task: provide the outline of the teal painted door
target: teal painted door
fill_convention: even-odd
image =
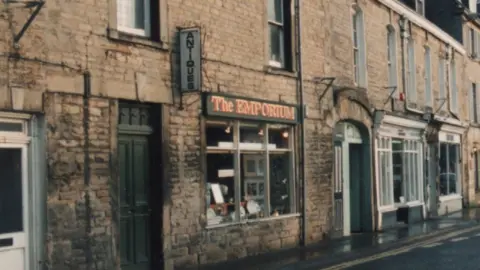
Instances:
[[[148,140],[147,136],[129,135],[119,135],[118,144],[119,165],[120,177],[120,232],[121,270],[145,270],[150,269],[150,217],[149,192],[150,186]]]
[[[350,179],[350,222],[351,226],[350,228],[351,232],[358,232],[362,231],[362,226],[361,222],[362,212],[361,190],[362,186],[362,167],[361,144],[349,144],[349,149]]]

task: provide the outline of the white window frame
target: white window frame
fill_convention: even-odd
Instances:
[[[447,86],[446,77],[446,60],[445,58],[441,56],[439,60],[438,78],[439,86],[439,105],[443,104],[441,110],[444,111],[446,106],[448,106],[448,101],[446,93],[446,84]]]
[[[411,206],[422,205],[424,202],[424,181],[423,168],[424,144],[421,130],[425,129],[425,124],[410,121],[396,120],[395,117],[386,116],[389,118],[384,119],[386,125],[380,128],[376,137],[375,148],[377,189],[377,204],[379,212],[386,212],[395,210],[402,206]],[[412,199],[408,198],[405,198],[405,203],[395,203],[394,198],[393,167],[393,160],[392,141],[394,140],[401,140],[404,144],[405,148],[405,141],[416,142],[416,150],[408,150],[409,153],[417,154],[417,166],[416,182],[413,187],[417,190],[417,198]],[[383,174],[388,176],[386,180],[382,175],[381,153],[389,154],[389,168],[388,173]],[[385,182],[389,186],[388,200],[387,198],[388,203],[383,204],[382,199],[382,189]],[[401,136],[398,135],[399,128],[396,126],[404,127],[405,134]],[[382,139],[388,142],[387,144],[382,143]],[[402,189],[403,194],[405,194],[404,189]],[[400,152],[404,153],[405,149]]]
[[[415,0],[416,10],[416,12],[422,15],[423,16],[425,16],[425,4],[424,0]]]
[[[412,103],[416,103],[417,96],[416,81],[416,77],[415,54],[415,44],[414,40],[411,37],[407,39],[407,61],[406,65],[407,89],[407,101]]]
[[[387,55],[388,77],[388,86],[391,91],[393,91],[392,87],[397,87],[398,81],[397,83],[398,78],[397,69],[397,50],[396,36],[396,32],[395,28],[391,25],[387,25]]]
[[[235,211],[235,221],[217,224],[207,224],[207,227],[220,227],[229,226],[241,223],[256,222],[260,220],[279,218],[269,214],[271,210],[270,183],[270,155],[275,154],[288,154],[290,166],[289,175],[289,191],[288,198],[290,205],[291,213],[280,215],[279,217],[289,217],[298,215],[298,208],[296,204],[297,193],[296,190],[296,169],[294,127],[286,124],[278,124],[282,126],[289,126],[286,130],[292,136],[289,140],[287,148],[272,148],[268,141],[270,129],[276,129],[276,124],[257,123],[250,121],[235,120],[231,121],[225,120],[206,120],[206,128],[210,125],[222,125],[230,128],[230,132],[234,132],[232,142],[227,142],[221,146],[206,146],[205,159],[207,160],[207,154],[233,154],[234,158],[233,166],[234,170],[235,200],[235,209],[239,209],[240,203],[245,194],[241,194],[241,186],[240,169],[242,168],[240,154],[246,154],[255,160],[256,172],[252,174],[245,175],[244,182],[253,183],[256,177],[264,174],[264,201],[266,202],[264,212],[266,216],[262,218],[252,220],[241,218],[240,211]],[[259,127],[259,124],[263,130],[263,141],[260,148],[255,147],[257,143],[241,143],[240,132],[241,127]],[[263,170],[258,167],[263,156]],[[240,201],[236,201],[238,197]]]
[[[431,61],[431,52],[430,47],[426,46],[425,47],[425,54],[424,58],[425,62],[425,78],[424,76],[425,82],[425,105],[431,107],[433,107],[432,83],[432,73],[431,66],[432,68]]]
[[[352,20],[352,36],[353,68],[353,72],[354,84],[359,87],[367,88],[367,74],[366,55],[365,32],[364,17],[363,12],[358,6],[354,6],[353,9],[351,18]]]
[[[143,0],[144,2],[144,29],[136,28],[134,28],[122,25],[119,19],[118,18],[119,16],[117,15],[117,29],[118,31],[138,36],[149,37],[151,36],[151,18],[150,14],[151,6],[150,0]],[[117,14],[120,13],[121,12],[118,6],[120,1],[126,1],[124,0],[113,0],[117,2]],[[138,1],[136,0],[125,0],[128,1]]]
[[[458,114],[458,98],[457,77],[457,73],[455,60],[452,57],[452,59],[449,66],[450,74],[449,79],[450,77],[449,83],[450,81],[450,95],[449,99],[450,105],[450,111],[454,114]]]
[[[439,195],[442,202],[450,199],[448,198],[457,198],[462,197],[462,183],[463,179],[461,158],[462,154],[462,146],[460,136],[459,134],[453,134],[441,131],[439,134],[438,151],[440,157],[441,153],[441,144],[452,145],[458,146],[457,151],[458,149],[457,157],[459,161],[456,168],[457,173],[456,184],[456,193],[444,195]],[[454,139],[449,139],[448,137],[452,137]],[[449,163],[449,159],[447,159],[447,164]],[[447,185],[447,190],[449,189],[449,185]],[[437,165],[440,167],[440,164]],[[440,176],[440,170],[439,173]]]
[[[274,12],[275,14],[275,6],[273,12],[270,7],[272,3],[274,6],[276,1],[272,0],[268,0],[267,8],[268,12],[267,11],[268,17],[268,39],[270,44],[269,51],[269,65],[276,68],[284,68],[286,64],[285,41],[285,16],[286,16],[284,8],[284,1],[290,1],[288,0],[281,0],[281,13],[282,22],[270,19],[270,15],[274,15],[272,16],[275,17]],[[278,27],[281,29],[279,38],[280,40],[280,57],[281,57],[280,61],[274,60],[272,58],[271,46],[272,42],[270,32],[270,27],[272,26]]]
[[[474,123],[478,123],[478,101],[477,103],[478,95],[478,86],[477,84],[472,82],[470,87],[469,94],[469,116],[470,122]]]
[[[468,53],[470,56],[471,57],[475,59],[477,58],[477,33],[475,30],[475,29],[469,27],[467,31],[467,38],[468,44],[467,42]]]
[[[378,203],[379,209],[387,209],[392,208],[394,204],[393,193],[393,175],[392,158],[391,137],[385,136],[380,136],[376,139],[377,149],[377,163],[378,187],[379,185],[378,194]],[[381,155],[386,155],[388,167],[382,166],[381,161]],[[387,193],[383,192],[387,189]],[[384,200],[385,196],[387,198]]]
[[[475,60],[479,60],[480,58],[480,32],[476,30],[472,30],[474,31],[474,43],[473,54],[472,58]]]
[[[420,140],[405,139],[401,139],[404,147],[403,152],[403,163],[402,165],[406,163],[407,166],[403,168],[403,173],[406,180],[404,183],[402,194],[406,199],[406,204],[418,204],[422,202],[423,194],[421,194],[421,186],[423,183],[423,161],[422,156],[423,148],[423,144]],[[417,162],[415,165],[413,162],[415,159]]]

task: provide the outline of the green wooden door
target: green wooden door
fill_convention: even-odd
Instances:
[[[150,187],[149,166],[148,139],[146,136],[132,135],[119,135],[118,145],[120,180],[120,245],[122,270],[139,270],[150,269],[150,217],[149,192]]]

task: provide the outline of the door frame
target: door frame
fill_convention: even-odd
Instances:
[[[122,107],[135,108],[144,108],[148,110],[149,114],[149,120],[147,125],[129,125],[120,123],[120,119],[117,123],[116,134],[117,138],[116,143],[118,148],[118,138],[121,136],[144,136],[148,142],[148,146],[149,180],[149,206],[151,210],[149,223],[150,229],[150,241],[149,245],[150,251],[150,257],[149,259],[150,269],[159,269],[156,267],[164,267],[163,243],[164,221],[164,209],[163,196],[165,173],[165,167],[164,146],[163,142],[164,134],[163,126],[164,122],[165,107],[160,104],[156,104],[142,103],[122,100],[117,103],[117,106],[119,115]],[[118,248],[121,244],[120,241],[122,232],[118,226]],[[119,222],[121,214],[119,210],[116,216],[117,222]],[[152,194],[153,190],[158,197],[153,198]],[[161,228],[161,232],[152,228]],[[120,181],[117,186],[120,188]],[[158,204],[159,200],[163,203]],[[160,218],[160,222],[156,221]],[[160,189],[156,191],[153,189]],[[119,266],[121,270],[121,264]]]
[[[361,197],[361,206],[362,212],[360,216],[360,222],[363,231],[373,231],[372,214],[372,197],[371,166],[371,152],[369,148],[369,134],[358,124],[347,121],[336,122],[333,140],[333,146],[341,147],[342,161],[341,169],[342,187],[342,198],[343,208],[342,206],[343,215],[342,219],[343,223],[343,228],[337,231],[333,228],[334,237],[340,232],[342,237],[351,235],[351,213],[350,204],[351,198],[350,175],[350,145],[355,144],[360,145],[360,156],[368,159],[364,164],[365,169],[361,171],[361,175],[359,178],[359,194]],[[337,217],[335,215],[337,211],[333,209],[332,219],[334,222]],[[332,202],[335,202],[335,187],[332,196]],[[333,170],[337,169],[337,165],[334,164]],[[334,157],[334,163],[338,160]],[[333,174],[335,179],[335,172]],[[366,201],[368,199],[368,205]],[[369,207],[368,209],[364,207]]]

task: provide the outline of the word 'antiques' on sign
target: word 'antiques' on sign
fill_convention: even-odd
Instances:
[[[246,119],[259,120],[288,123],[298,123],[298,110],[297,106],[293,105],[272,102],[253,99],[243,98],[217,94],[206,93],[204,103],[205,112],[207,116],[214,116]]]

